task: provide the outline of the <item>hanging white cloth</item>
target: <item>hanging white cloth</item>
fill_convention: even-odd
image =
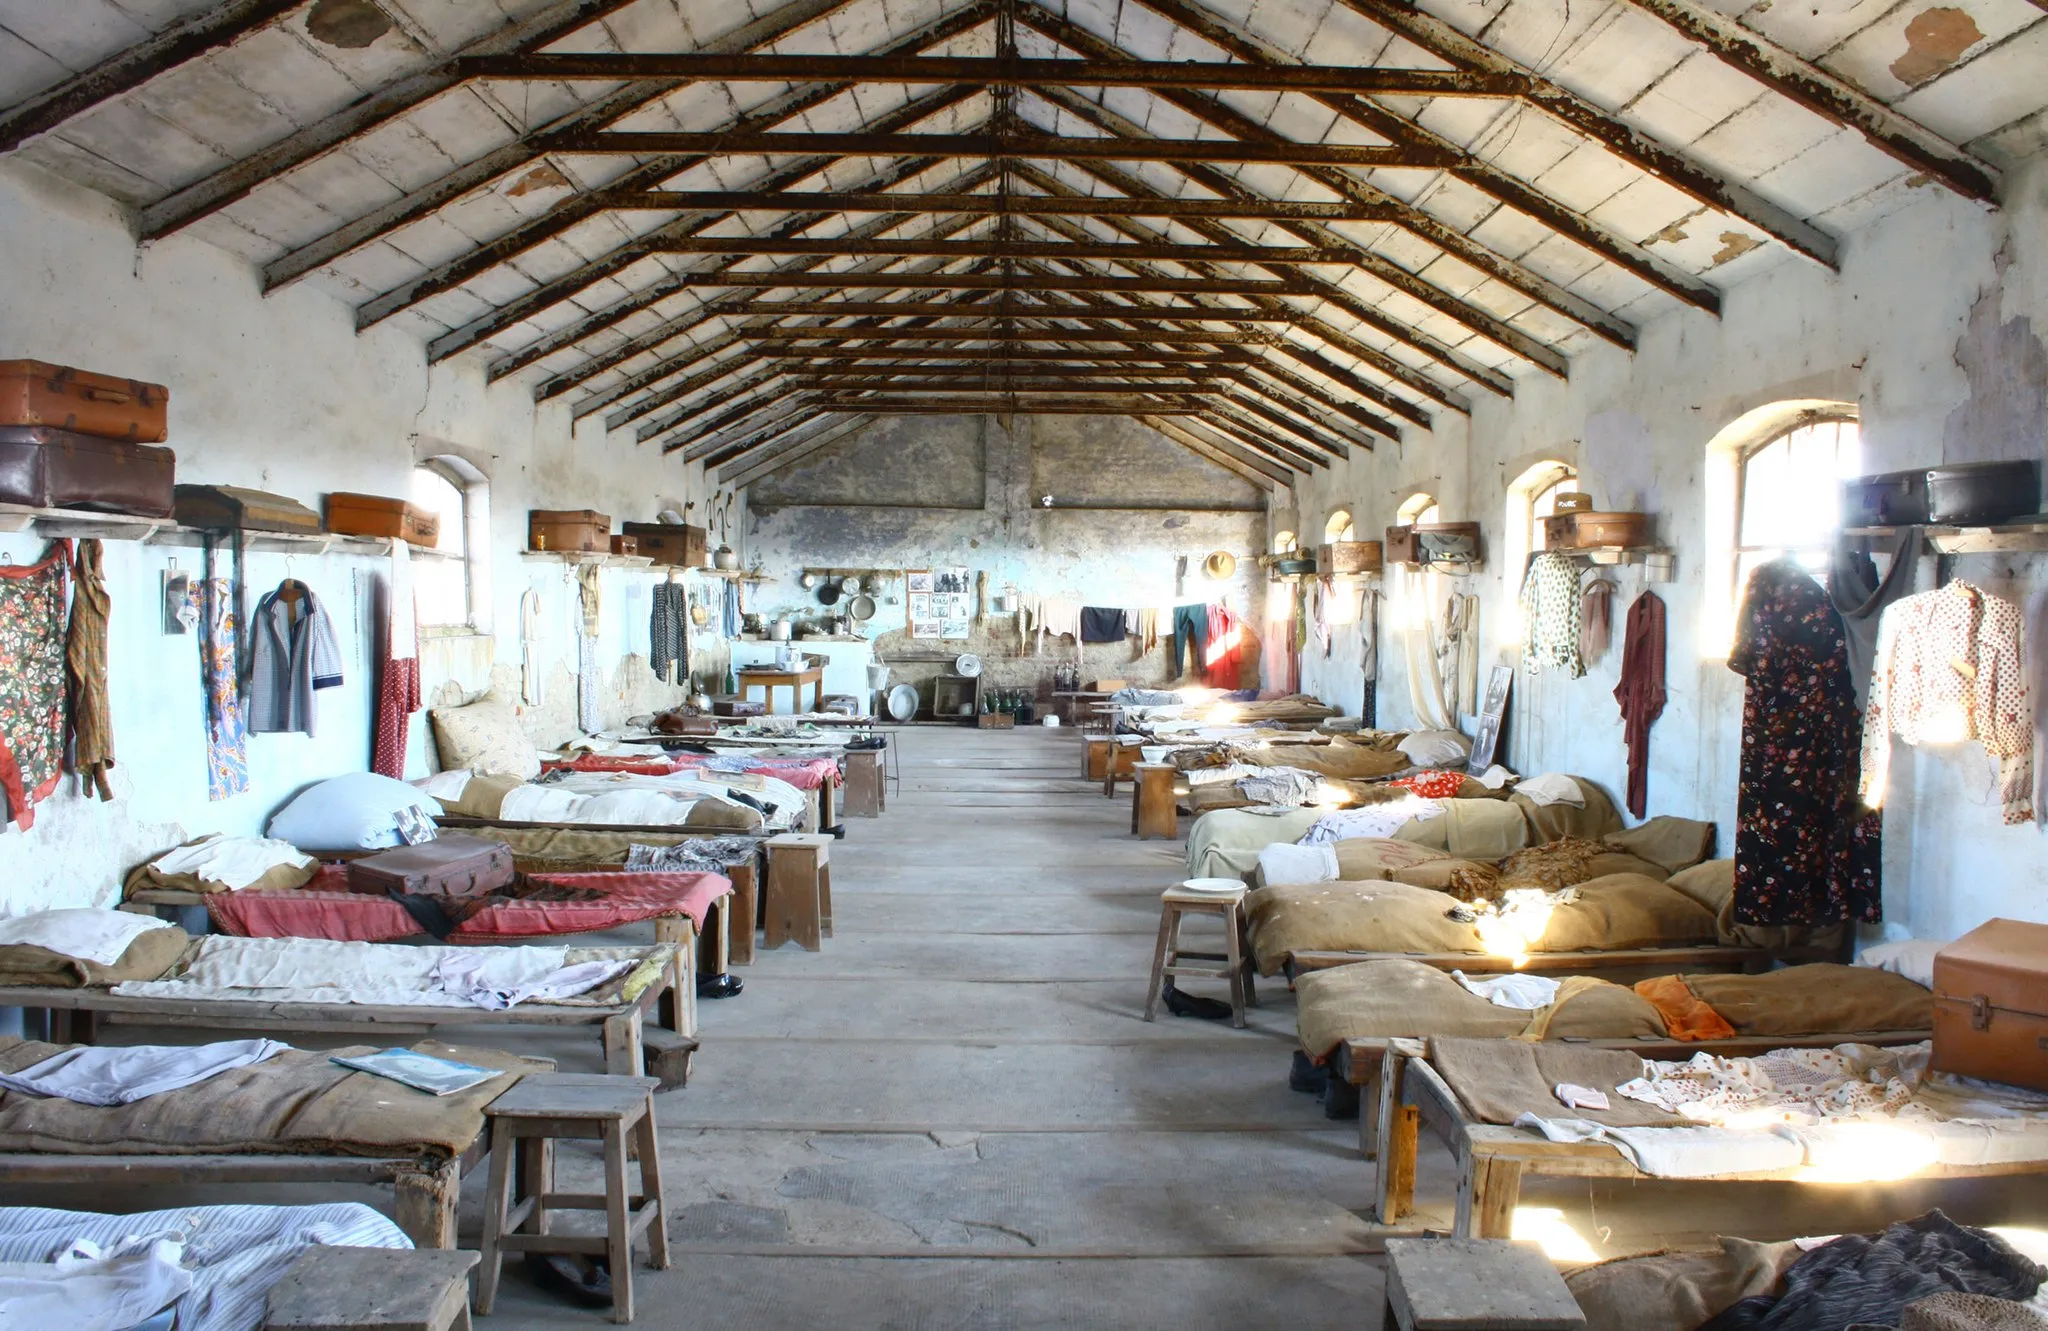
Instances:
[[[1404,567],[1399,572],[1403,620],[1401,634],[1412,707],[1418,728],[1449,730],[1456,728],[1446,699],[1428,612],[1427,575],[1420,570]]]
[[[522,700],[528,706],[541,706],[543,676],[540,660],[542,641],[542,616],[541,599],[538,590],[530,588],[522,596],[520,604],[520,632],[522,656]]]
[[[409,544],[402,540],[392,541],[389,573],[388,658],[392,660],[411,660],[418,656],[418,618],[415,594],[415,583]]]

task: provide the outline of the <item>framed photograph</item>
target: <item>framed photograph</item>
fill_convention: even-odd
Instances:
[[[932,589],[935,593],[953,595],[964,595],[973,592],[969,571],[964,565],[936,570],[930,575],[933,579]]]
[[[934,573],[928,570],[906,572],[906,592],[914,597],[920,594],[928,595],[934,591]]]
[[[1497,665],[1491,669],[1482,704],[1477,732],[1469,757],[1467,770],[1470,775],[1481,775],[1494,764],[1512,682],[1513,668],[1507,665]]]

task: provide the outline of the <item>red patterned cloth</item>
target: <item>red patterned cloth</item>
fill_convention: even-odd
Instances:
[[[568,901],[518,900],[493,901],[465,920],[450,934],[450,942],[493,943],[599,931],[664,915],[685,914],[701,927],[712,903],[731,891],[731,881],[722,875],[681,872],[639,873],[607,871],[529,875],[529,882],[600,892],[597,899]],[[248,937],[303,937],[346,941],[385,942],[417,936],[423,931],[412,915],[391,898],[348,891],[345,866],[329,865],[302,889],[256,890],[208,894],[205,905],[218,932]]]
[[[404,780],[410,717],[422,704],[420,663],[417,658],[386,659],[381,670],[373,735],[372,772],[395,779]]]
[[[1427,770],[1414,775],[1389,782],[1391,786],[1408,790],[1421,797],[1432,799],[1455,798],[1467,778],[1461,773],[1439,770]]]
[[[66,653],[66,602],[71,542],[57,540],[37,565],[0,566],[0,795],[5,815],[25,831],[34,823],[33,805],[53,793],[61,778],[65,744]]]

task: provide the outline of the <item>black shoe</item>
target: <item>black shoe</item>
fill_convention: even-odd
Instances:
[[[696,993],[699,998],[708,1000],[723,999],[737,996],[743,991],[744,982],[740,977],[727,973],[701,978],[696,983]]]
[[[1324,1093],[1329,1083],[1329,1067],[1315,1065],[1305,1052],[1297,1050],[1293,1054],[1289,1077],[1289,1088],[1297,1092],[1320,1095]]]
[[[1234,1012],[1229,1004],[1214,999],[1185,995],[1169,984],[1163,994],[1168,1010],[1175,1016],[1195,1018],[1205,1020],[1229,1020]]]
[[[836,839],[844,839],[847,833],[847,826],[842,824],[821,829],[825,834],[829,834]]]
[[[525,1270],[540,1288],[552,1294],[587,1307],[610,1309],[613,1305],[611,1279],[607,1264],[601,1259],[588,1259],[577,1255],[529,1253],[524,1258]]]

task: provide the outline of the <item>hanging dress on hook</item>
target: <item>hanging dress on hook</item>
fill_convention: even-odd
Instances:
[[[25,831],[34,824],[33,805],[54,792],[61,777],[65,729],[66,639],[65,608],[70,541],[59,539],[36,565],[0,567],[0,796],[5,815]]]

